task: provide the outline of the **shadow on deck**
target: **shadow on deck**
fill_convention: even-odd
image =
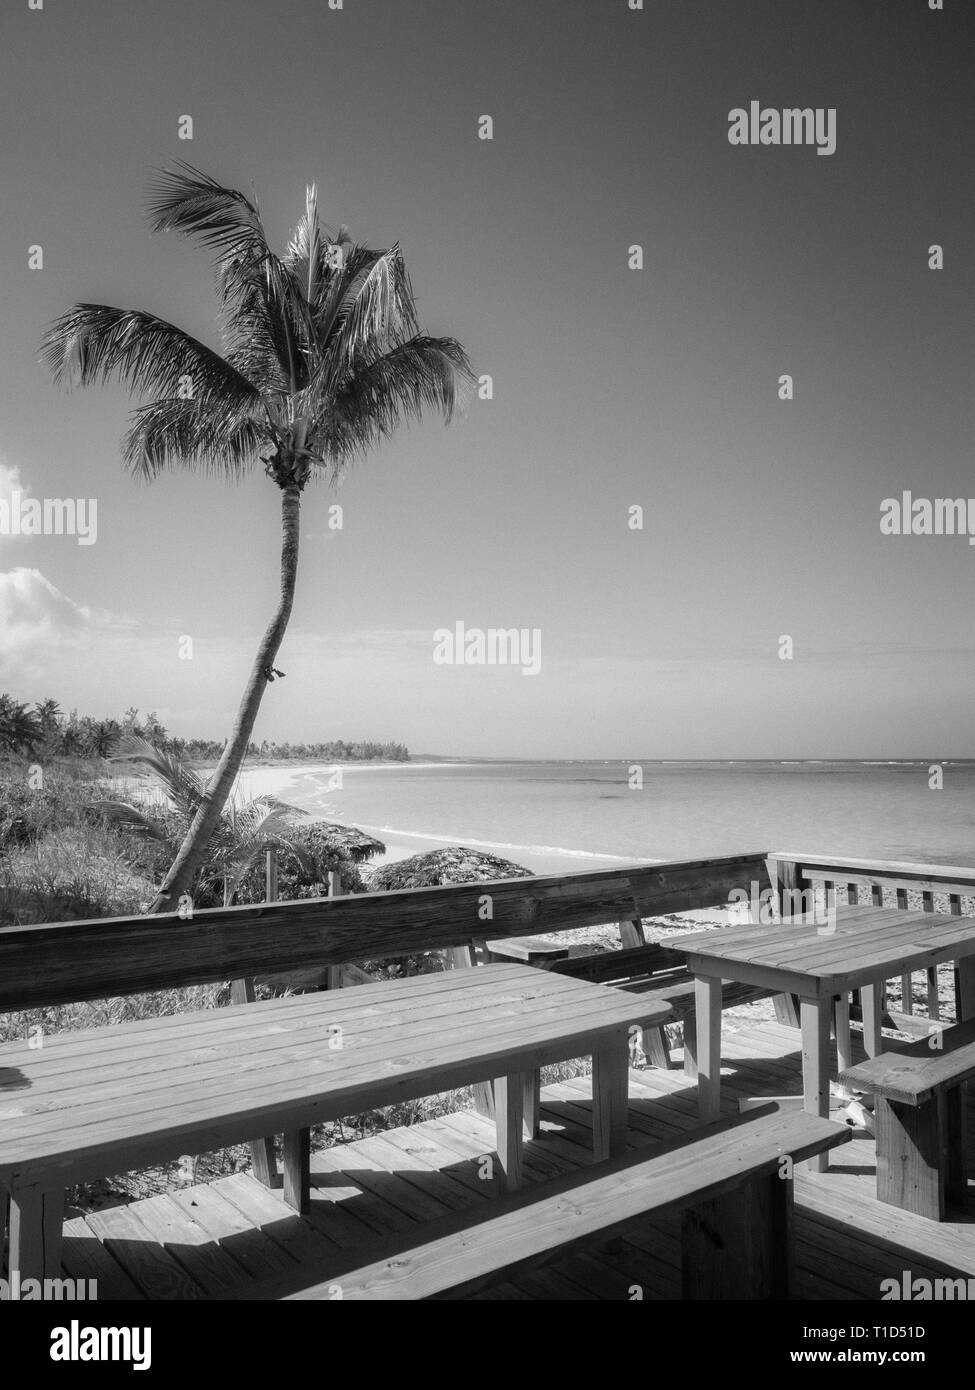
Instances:
[[[495,1179],[483,1175],[494,1145],[494,1126],[474,1113],[462,1112],[339,1146],[312,1155],[312,1213],[302,1219],[247,1172],[68,1220],[65,1227],[64,1274],[98,1281],[99,1301],[122,1299],[170,1300],[239,1297],[255,1281],[293,1278],[296,1288],[314,1281],[317,1269],[343,1251],[363,1250],[387,1236],[421,1229],[424,1223],[490,1199],[497,1189]],[[879,1299],[884,1278],[975,1278],[975,1211],[954,1212],[945,1223],[933,1223],[878,1202],[875,1196],[875,1145],[870,1138],[858,1138],[834,1152],[829,1174],[796,1174],[798,1288],[803,1299]],[[622,1235],[476,1295],[478,1299],[601,1300],[680,1297],[678,1217],[637,1221]],[[724,1036],[723,1110],[736,1114],[740,1097],[801,1094],[799,1034],[777,1023],[760,1023]],[[543,1136],[525,1147],[526,1181],[536,1183],[580,1167],[590,1159],[590,1082],[581,1078],[545,1088],[542,1097]],[[674,1138],[697,1127],[696,1087],[681,1072],[650,1069],[630,1073],[630,1142],[635,1148]]]

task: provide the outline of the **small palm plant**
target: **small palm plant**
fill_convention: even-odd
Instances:
[[[294,857],[304,873],[314,875],[317,865],[304,848],[289,837],[291,822],[307,813],[268,796],[260,796],[240,805],[231,798],[212,837],[199,882],[204,889],[221,883],[224,906],[230,906],[241,883],[268,848]],[[192,823],[206,795],[206,781],[178,755],[159,748],[137,735],[127,735],[118,740],[112,759],[134,764],[153,792],[170,808],[181,836],[175,840],[160,820],[130,802],[103,798],[93,807],[113,825],[158,842],[174,856],[188,826]]]
[[[257,206],[252,200],[184,163],[159,174],[150,192],[150,228],[194,237],[213,253],[223,351],[214,351],[181,329],[145,311],[79,302],[50,327],[42,344],[42,359],[58,384],[86,386],[114,379],[149,400],[137,407],[123,445],[124,463],[148,481],[170,468],[190,467],[236,480],[259,461],[280,492],[282,534],[279,601],[257,651],[230,737],[152,909],[169,911],[194,878],[241,766],[266,687],[278,674],[274,665],[291,614],[297,571],[301,492],[312,476],[338,477],[349,463],[388,437],[401,421],[433,408],[449,421],[459,394],[474,381],[467,355],[456,339],[421,334],[401,247],[378,250],[354,242],[344,226],[335,235],[319,220],[316,187],[309,186],[303,213],[282,256],[271,251]]]
[[[37,712],[31,711],[28,707],[7,694],[0,694],[0,753],[7,753],[13,755],[26,753],[30,755],[43,739],[43,727]]]

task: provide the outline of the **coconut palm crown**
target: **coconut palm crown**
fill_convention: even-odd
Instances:
[[[260,462],[281,493],[282,546],[279,604],[258,648],[230,737],[193,822],[153,905],[153,911],[172,910],[199,867],[242,762],[266,686],[278,675],[273,665],[290,617],[297,573],[300,499],[308,479],[319,474],[333,480],[354,460],[388,437],[399,423],[433,408],[448,421],[474,378],[467,355],[456,339],[420,333],[414,299],[400,246],[377,250],[353,242],[344,225],[335,235],[319,220],[316,188],[307,188],[305,209],[282,256],[270,248],[255,201],[184,163],[158,173],[149,191],[149,220],[152,231],[171,230],[196,239],[213,254],[222,351],[215,351],[181,329],[145,311],[79,302],[50,326],[41,345],[41,359],[60,386],[83,386],[116,381],[144,399],[135,409],[121,448],[124,464],[148,481],[169,469],[188,468],[238,479]]]

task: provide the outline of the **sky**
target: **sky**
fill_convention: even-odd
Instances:
[[[270,235],[282,247],[314,181],[324,219],[370,245],[402,243],[426,331],[457,336],[494,389],[447,428],[436,418],[403,429],[331,489],[308,488],[295,610],[254,733],[258,740],[396,739],[417,752],[504,757],[973,757],[975,548],[962,535],[882,534],[884,499],[972,497],[975,118],[969,96],[975,10],[960,0],[753,0],[513,0],[258,0],[5,0],[0,20],[0,310],[0,495],[97,501],[97,537],[0,535],[0,691],[105,717],[135,704],[184,737],[225,737],[277,592],[280,495],[260,471],[238,486],[182,472],[145,485],[125,474],[118,453],[131,401],[116,387],[60,393],[36,359],[43,327],[77,300],[146,308],[217,347],[209,256],[187,240],[148,233],[143,206],[151,171],[181,159],[257,196]],[[836,147],[729,143],[730,111],[760,107],[836,110]],[[537,667],[435,661],[437,631],[523,629],[541,654]],[[328,507],[338,502],[344,526],[329,530]],[[929,268],[930,246],[943,246],[943,269]],[[182,116],[193,116],[193,140],[178,138]]]

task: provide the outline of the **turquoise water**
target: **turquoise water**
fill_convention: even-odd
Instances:
[[[777,762],[644,762],[642,790],[629,789],[627,762],[535,762],[342,768],[342,789],[329,789],[327,770],[298,771],[280,795],[313,814],[360,826],[388,840],[393,858],[417,852],[435,843],[461,843],[491,850],[537,870],[570,869],[638,860],[691,858],[743,851],[774,849],[867,858],[904,859],[975,865],[975,762],[944,762],[944,790],[929,790],[929,763]]]

